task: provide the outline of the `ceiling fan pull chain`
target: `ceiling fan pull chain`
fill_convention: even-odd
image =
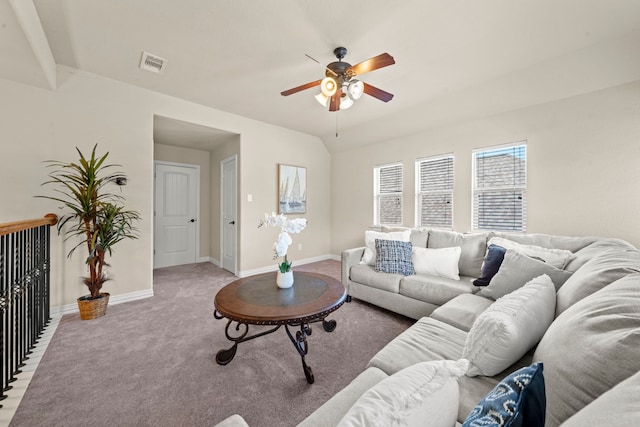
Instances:
[[[338,138],[338,116],[337,112],[338,114],[337,110],[335,115],[336,121],[336,138]]]

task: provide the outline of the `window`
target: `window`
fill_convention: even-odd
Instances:
[[[396,163],[380,166],[374,168],[374,224],[402,225],[402,208],[403,200],[402,196],[403,184],[403,167],[401,163]]]
[[[474,179],[473,192],[473,230],[526,231],[526,140],[513,145],[473,151],[473,175]]]
[[[454,158],[453,155],[416,160],[416,225],[420,226],[452,229],[453,197],[453,190],[454,186],[453,175]]]

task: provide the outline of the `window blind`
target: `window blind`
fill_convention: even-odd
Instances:
[[[376,167],[374,170],[374,224],[381,224],[398,225],[402,224],[402,213],[403,197],[402,193],[403,187],[403,169],[402,164],[399,163]]]
[[[453,173],[454,160],[453,156],[442,157],[418,160],[416,163],[416,185],[417,189],[416,208],[416,226],[422,226],[452,229],[453,197],[454,180]]]
[[[473,230],[519,231],[524,232],[526,228],[526,144],[522,142],[512,146],[490,149],[474,152],[473,162],[474,170],[473,216]]]

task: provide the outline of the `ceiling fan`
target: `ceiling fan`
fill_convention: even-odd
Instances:
[[[329,111],[337,111],[348,108],[353,105],[353,101],[358,99],[365,93],[387,103],[393,98],[392,94],[356,79],[356,76],[395,64],[394,58],[386,52],[354,65],[341,61],[346,55],[347,49],[343,47],[337,47],[333,52],[338,60],[327,65],[324,79],[315,81],[281,92],[281,96],[287,96],[319,85],[322,92],[315,97],[325,107],[329,104]]]

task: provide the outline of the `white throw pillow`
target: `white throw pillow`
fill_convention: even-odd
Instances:
[[[415,273],[422,273],[456,280],[460,280],[459,271],[459,261],[461,253],[461,247],[452,247],[436,249],[428,248],[412,247],[412,261]]]
[[[411,230],[408,229],[403,231],[390,232],[386,233],[369,230],[365,230],[365,249],[360,263],[374,266],[376,261],[375,239],[388,240],[397,240],[406,242],[410,241],[410,236]]]
[[[546,274],[531,280],[521,288],[514,291],[499,299],[477,317],[468,333],[461,357],[470,361],[470,366],[466,376],[475,376],[480,375],[493,376],[501,372],[517,361],[540,340],[554,319],[556,294],[554,284]]]
[[[423,362],[412,365],[384,379],[362,395],[339,422],[338,427],[374,427],[411,426],[452,427],[456,424],[459,402],[459,392],[457,379],[464,374],[468,367],[468,362],[463,359],[457,361],[445,360]]]
[[[508,239],[498,237],[494,237],[489,240],[488,245],[494,244],[502,247],[506,249],[511,249],[522,254],[533,258],[537,258],[559,269],[563,269],[566,265],[574,256],[572,252],[567,250],[545,248],[540,246],[530,245],[524,245]]]

